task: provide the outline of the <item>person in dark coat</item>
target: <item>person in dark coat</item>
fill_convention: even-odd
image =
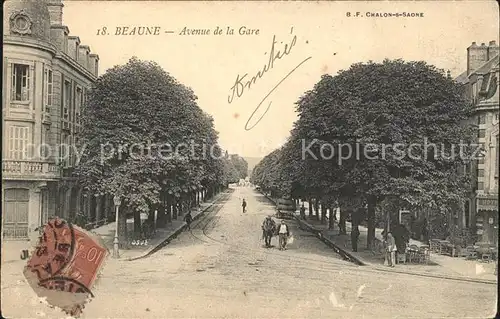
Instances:
[[[246,199],[243,199],[242,204],[242,210],[244,214],[246,211],[247,204],[245,200]]]
[[[191,230],[190,223],[191,225],[192,219],[191,211],[188,211],[184,218],[185,221],[187,225],[188,230]]]
[[[303,202],[302,205],[300,208],[300,217],[304,220],[306,220],[305,209]]]

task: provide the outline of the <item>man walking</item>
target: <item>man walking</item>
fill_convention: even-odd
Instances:
[[[187,225],[188,230],[191,230],[190,225],[192,221],[192,217],[190,209],[185,216],[185,218],[184,219]]]
[[[391,232],[388,232],[387,237],[386,243],[386,247],[388,258],[388,266],[391,267],[395,267],[395,257],[397,248],[394,237],[393,236]]]
[[[244,214],[246,212],[246,208],[247,204],[244,198],[242,202],[242,209]]]
[[[280,224],[278,233],[279,237],[279,250],[286,250],[286,248],[287,240],[290,234],[288,225],[286,224],[284,220],[281,220],[281,224]]]

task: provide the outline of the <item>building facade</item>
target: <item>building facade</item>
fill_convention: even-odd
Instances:
[[[474,42],[467,49],[467,70],[455,80],[464,85],[466,94],[474,106],[474,114],[471,120],[477,126],[477,138],[475,142],[481,146],[481,159],[471,162],[464,170],[473,177],[473,187],[470,198],[466,201],[462,213],[457,219],[458,225],[463,229],[471,229],[477,237],[477,241],[498,245],[498,225],[499,221],[498,204],[499,166],[499,61],[499,48],[495,41],[490,41],[488,46],[484,43],[478,45]]]
[[[3,91],[2,115],[3,119],[2,146],[2,239],[24,239],[51,216],[59,216],[70,219],[78,212],[83,212],[93,218],[98,218],[105,205],[110,205],[110,198],[103,199],[85,193],[71,176],[71,171],[76,161],[74,145],[77,141],[80,128],[80,114],[88,93],[98,76],[99,56],[91,53],[89,47],[81,43],[77,36],[71,36],[68,27],[62,24],[63,6],[62,0],[8,0],[4,2]]]

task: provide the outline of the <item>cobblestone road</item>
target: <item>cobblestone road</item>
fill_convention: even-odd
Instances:
[[[300,230],[291,222],[294,241],[286,252],[275,248],[265,249],[260,238],[260,225],[265,215],[274,214],[274,208],[264,197],[248,188],[238,188],[231,194],[226,202],[216,205],[215,210],[193,224],[193,232],[185,232],[163,249],[149,258],[135,261],[108,260],[94,293],[96,297],[84,310],[83,318],[445,318],[492,318],[496,309],[496,287],[492,285],[444,280],[383,272],[357,266],[341,259],[328,247],[310,234]],[[2,265],[2,314],[9,318],[48,317],[52,318],[65,317],[59,312],[41,305],[22,279],[22,264]],[[243,197],[248,201],[248,213],[242,214],[240,204]],[[272,244],[277,244],[275,237]]]

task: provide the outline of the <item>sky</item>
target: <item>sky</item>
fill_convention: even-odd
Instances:
[[[125,64],[132,56],[156,62],[180,82],[193,89],[198,98],[198,105],[213,117],[221,146],[230,152],[249,157],[263,157],[285,142],[297,117],[295,102],[318,82],[323,74],[335,75],[339,70],[346,69],[353,63],[401,58],[405,60],[422,60],[451,72],[452,76],[457,76],[467,68],[467,47],[474,41],[479,44],[494,40],[499,44],[498,25],[498,7],[494,1],[372,2],[206,2],[128,1],[66,1],[62,21],[70,28],[70,34],[79,36],[82,44],[88,44],[93,52],[99,55],[100,75],[115,65]],[[157,28],[159,35],[116,35],[117,28],[128,27],[128,34],[135,27]],[[264,74],[248,87],[244,88],[228,103],[238,77],[247,76],[241,81],[242,85],[259,71]],[[422,13],[424,17],[373,17],[374,13],[404,13]],[[210,35],[181,35],[183,28],[210,30]],[[270,53],[275,38],[274,56],[279,55],[269,68]],[[242,26],[254,34],[238,34]],[[97,34],[104,26],[107,31],[107,35]],[[217,27],[223,30],[222,34],[213,35]],[[228,28],[235,30],[233,35],[226,34]]]

